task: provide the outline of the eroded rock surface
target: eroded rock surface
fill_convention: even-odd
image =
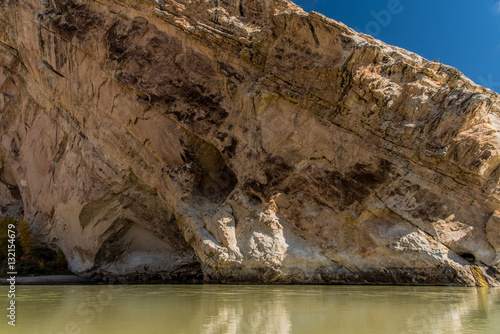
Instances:
[[[105,278],[196,280],[231,282],[371,283],[479,285],[483,279],[497,286],[500,267],[500,167],[500,96],[473,83],[455,69],[383,43],[315,13],[307,13],[286,0],[199,1],[93,0],[0,0],[0,44],[0,203],[2,214],[23,211],[41,241],[62,248],[74,273]]]

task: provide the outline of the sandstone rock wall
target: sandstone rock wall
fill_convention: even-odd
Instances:
[[[0,0],[0,111],[0,205],[5,213],[21,210],[41,240],[64,250],[73,271],[86,276],[111,278],[265,282],[439,284],[478,285],[484,279],[497,286],[500,269],[500,200],[498,196],[500,172],[500,96],[473,83],[457,70],[385,44],[316,13],[306,13],[286,0],[207,1],[135,0]]]

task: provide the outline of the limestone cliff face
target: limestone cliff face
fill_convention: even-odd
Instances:
[[[145,0],[0,0],[0,181],[0,205],[5,215],[22,211],[41,240],[64,251],[74,272],[95,277],[155,278],[181,280],[325,283],[363,283],[497,285],[500,271],[500,97],[474,84],[455,69],[385,44],[316,13],[308,14],[286,0],[157,0],[153,2]]]

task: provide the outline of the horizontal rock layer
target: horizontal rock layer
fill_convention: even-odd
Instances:
[[[286,0],[197,1],[179,0],[98,0],[0,0],[0,42],[0,206],[4,215],[23,212],[41,241],[66,253],[72,271],[88,277],[231,282],[360,283],[479,285],[498,285],[500,266],[500,202],[498,185],[500,176],[500,96],[472,82],[455,69],[383,43],[314,12],[308,14]]]

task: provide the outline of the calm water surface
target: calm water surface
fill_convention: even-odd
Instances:
[[[6,315],[0,326],[0,333],[58,334],[62,333],[99,334],[201,333],[205,334],[275,333],[279,334],[292,333],[388,334],[395,333],[463,333],[500,334],[500,290],[483,288],[395,287],[309,286],[266,286],[162,285],[118,286],[99,285],[95,286],[17,286],[17,316],[15,329],[7,325]],[[1,286],[2,295],[6,295],[6,286]]]

